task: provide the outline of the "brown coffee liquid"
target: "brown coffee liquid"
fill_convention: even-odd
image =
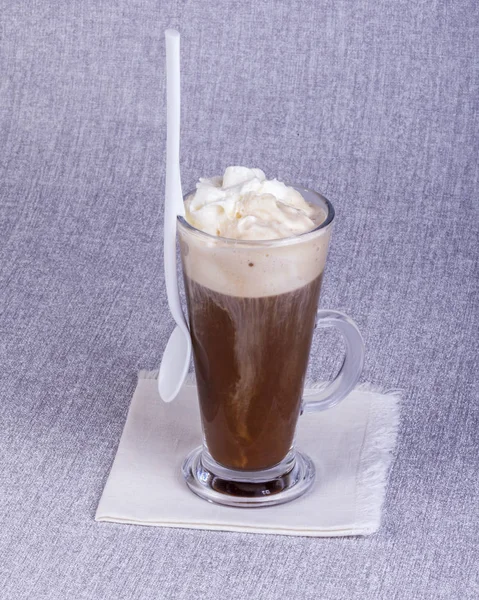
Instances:
[[[300,408],[304,378],[307,366],[321,284],[321,275],[309,284],[291,292],[269,297],[247,298],[223,295],[201,285],[186,276],[185,280],[201,414],[207,446],[213,458],[224,467],[245,470],[263,469],[274,466],[286,456],[291,447]]]

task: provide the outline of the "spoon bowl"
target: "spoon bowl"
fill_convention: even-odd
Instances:
[[[177,396],[187,374],[191,355],[191,340],[188,330],[184,331],[180,325],[177,325],[171,335],[165,348],[159,371],[158,380],[158,387],[161,397],[164,402],[170,402]]]

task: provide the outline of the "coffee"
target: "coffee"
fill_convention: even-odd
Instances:
[[[196,193],[185,200],[186,222],[180,220],[179,233],[197,384],[206,446],[212,458],[223,467],[239,471],[255,471],[267,469],[280,463],[290,450],[301,405],[301,399],[330,234],[330,228],[316,232],[312,230],[325,220],[324,205],[310,203],[295,189],[275,180],[266,180],[263,171],[233,167],[227,169],[223,178],[200,180]]]
[[[288,292],[269,296],[243,297],[219,293],[185,275],[185,281],[202,422],[207,446],[212,457],[224,467],[241,470],[254,470],[272,467],[281,461],[291,448],[300,407],[304,376],[307,366],[322,277],[321,274],[307,284]],[[251,261],[247,266],[253,272],[256,266]]]

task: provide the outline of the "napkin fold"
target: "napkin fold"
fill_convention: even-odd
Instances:
[[[115,458],[94,518],[98,521],[144,525],[322,537],[372,534],[379,529],[388,473],[396,442],[399,418],[399,391],[382,393],[369,384],[361,384],[341,403],[332,409],[316,414],[306,414],[300,417],[297,434],[297,446],[311,457],[316,467],[316,479],[311,491],[288,504],[261,508],[234,508],[212,504],[196,496],[187,488],[181,473],[182,461],[191,450],[202,443],[202,437],[196,388],[191,376],[175,400],[166,405],[157,392],[157,372],[141,371]]]

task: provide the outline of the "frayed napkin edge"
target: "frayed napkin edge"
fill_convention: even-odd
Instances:
[[[374,395],[381,395],[381,398],[377,397],[372,400],[369,407],[369,416],[364,435],[364,443],[356,477],[357,503],[357,521],[366,524],[370,534],[377,532],[380,527],[389,476],[396,455],[400,421],[400,406],[402,394],[401,390],[381,390],[381,388],[365,382],[354,389],[363,393],[368,392]],[[368,434],[371,430],[375,434]]]

